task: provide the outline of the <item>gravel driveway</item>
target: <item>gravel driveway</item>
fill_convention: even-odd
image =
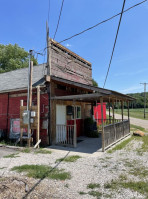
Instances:
[[[118,185],[118,189],[112,190],[105,188],[105,185],[112,182],[114,180],[121,182],[124,180],[124,176],[127,176],[128,181],[133,181],[135,182],[141,180],[138,176],[130,175],[131,165],[138,167],[143,167],[148,168],[148,151],[141,154],[138,154],[136,150],[141,147],[142,143],[137,141],[133,141],[128,144],[126,148],[112,153],[102,153],[102,156],[92,155],[88,154],[88,156],[82,156],[82,153],[77,152],[62,151],[53,149],[49,149],[53,152],[50,154],[36,154],[32,151],[31,153],[22,153],[20,152],[16,158],[0,158],[0,198],[11,199],[30,198],[34,199],[47,198],[74,199],[78,198],[87,199],[99,198],[104,199],[104,198],[123,199],[127,198],[130,199],[136,198],[137,199],[143,199],[146,197],[144,195],[130,189],[126,188],[120,188]],[[60,169],[63,169],[71,174],[71,179],[67,180],[63,180],[39,179],[34,179],[26,177],[25,173],[19,173],[10,170],[15,166],[25,165],[24,164],[50,165],[52,167],[56,167]],[[59,163],[56,162],[57,159],[62,158],[66,156],[74,155],[74,154],[82,157],[75,162],[65,162],[63,161]],[[87,186],[91,183],[92,184],[96,183],[99,186],[93,189],[92,189]],[[24,184],[28,184],[28,192],[25,191]],[[142,180],[147,182],[148,176],[145,176]],[[1,178],[3,179],[1,184]],[[2,187],[6,185],[6,188]]]
[[[0,158],[2,158],[4,156],[9,155],[17,151],[10,148],[2,147],[0,147]]]
[[[135,125],[140,126],[146,129],[148,129],[148,120],[144,120],[136,118],[130,117],[130,123]],[[122,116],[119,114],[115,114],[115,118],[117,119],[121,119]],[[124,115],[124,119],[128,119],[128,117]],[[109,112],[106,113],[109,114]]]

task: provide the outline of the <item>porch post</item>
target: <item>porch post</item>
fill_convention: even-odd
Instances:
[[[101,108],[101,116],[102,130],[102,150],[104,153],[105,149],[105,141],[104,138],[105,140],[104,129],[104,123],[103,118],[104,120],[103,115],[103,97],[100,98]]]
[[[114,120],[115,120],[114,111],[114,100],[112,100],[112,107],[113,117],[113,125],[115,121]]]
[[[110,97],[109,99],[109,124],[111,124],[111,118],[110,105]]]
[[[123,128],[122,126],[123,130],[123,137],[124,135],[124,123],[123,118],[124,120],[123,113],[123,99],[121,102],[121,107],[122,119],[122,124]]]
[[[129,133],[130,131],[130,120],[129,107],[129,101],[127,101],[128,112],[128,116],[129,128]]]
[[[22,142],[23,132],[23,128],[21,128],[20,131],[20,144],[22,147]],[[23,107],[23,100],[20,101],[20,106]]]
[[[36,143],[39,141],[40,137],[40,86],[38,86],[37,89],[37,125],[36,138]],[[39,143],[37,147],[39,148]]]
[[[123,120],[123,99],[121,102],[121,108],[122,118],[122,122]]]
[[[129,101],[127,101],[128,113],[128,121],[130,117],[129,112]]]
[[[116,141],[116,134],[115,121],[114,108],[114,99],[112,100],[112,104],[113,116],[113,120],[114,132],[114,141]]]
[[[74,148],[78,147],[77,146],[77,141],[76,128],[76,111],[75,100],[74,102]]]

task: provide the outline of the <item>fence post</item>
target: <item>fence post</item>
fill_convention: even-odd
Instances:
[[[129,126],[129,133],[130,131],[130,120],[129,107],[129,101],[127,101],[128,112],[128,116]]]
[[[114,132],[114,141],[116,141],[116,131],[115,122],[114,109],[114,100],[112,100],[112,106],[113,116],[113,120]]]
[[[124,135],[124,123],[123,118],[124,120],[123,115],[123,99],[121,102],[122,115],[122,120],[123,132],[123,137]]]
[[[101,106],[101,115],[102,129],[102,150],[104,153],[105,149],[105,141],[104,128],[103,114],[103,99],[101,96],[100,100]]]

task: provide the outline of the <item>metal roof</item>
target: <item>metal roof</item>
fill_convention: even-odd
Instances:
[[[13,91],[26,89],[28,84],[28,68],[21,68],[23,69],[19,69],[12,71],[0,74],[0,93],[3,93]],[[34,66],[33,69],[33,76],[32,81],[34,85],[36,83],[43,78],[46,73],[47,75],[46,68],[46,64],[39,64],[41,65]]]

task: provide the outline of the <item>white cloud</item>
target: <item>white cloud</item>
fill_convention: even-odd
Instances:
[[[72,45],[68,43],[64,45],[67,47],[71,47]]]
[[[140,84],[139,86],[133,86],[126,89],[121,90],[120,92],[125,94],[130,93],[138,92],[142,92],[142,88]]]
[[[122,76],[126,76],[139,75],[140,74],[148,71],[148,68],[143,68],[145,69],[137,70],[136,72],[136,70],[132,72],[124,73],[115,73],[114,76],[117,77]]]

